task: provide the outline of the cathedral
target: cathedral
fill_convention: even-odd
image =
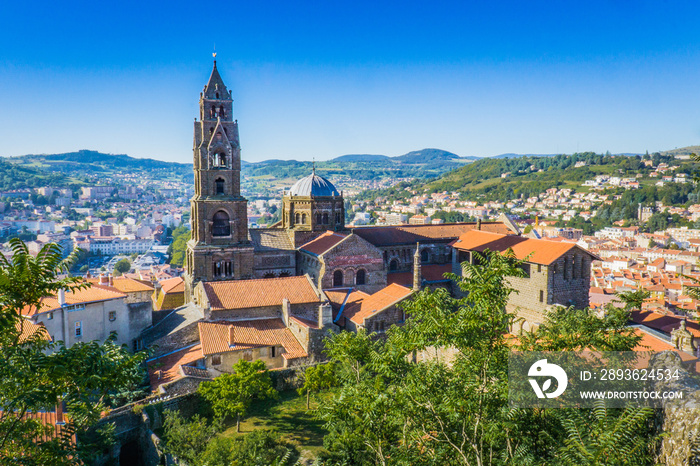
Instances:
[[[194,121],[193,156],[195,190],[191,202],[191,238],[187,244],[184,281],[184,305],[173,310],[144,332],[142,342],[157,354],[148,361],[152,387],[163,393],[175,393],[202,378],[210,378],[230,371],[238,360],[262,360],[270,370],[301,366],[323,359],[323,341],[329,332],[365,330],[380,335],[393,325],[401,325],[407,317],[399,304],[424,287],[443,287],[453,291],[453,282],[443,276],[449,272],[459,272],[459,262],[468,256],[473,241],[463,235],[471,232],[499,237],[520,234],[516,226],[504,215],[499,221],[451,224],[345,227],[344,194],[315,170],[295,183],[283,197],[280,222],[267,229],[248,228],[247,201],[241,194],[241,149],[238,124],[234,118],[233,93],[226,86],[214,61],[213,70],[199,97],[199,118]],[[459,251],[453,247],[462,238]]]
[[[371,292],[393,283],[412,284],[413,278],[405,275],[413,270],[413,257],[417,243],[425,274],[435,279],[451,268],[451,249],[448,244],[468,230],[477,228],[498,233],[517,233],[517,228],[505,217],[505,221],[436,225],[411,225],[346,229],[343,194],[328,180],[315,172],[297,181],[282,199],[282,220],[271,228],[248,230],[247,201],[240,193],[241,149],[237,122],[234,118],[232,93],[226,86],[214,62],[212,72],[199,97],[199,119],[194,121],[194,171],[195,193],[191,201],[192,236],[186,251],[185,300],[194,299],[196,285],[201,282],[208,282],[296,276],[308,274],[318,288],[358,287]]]

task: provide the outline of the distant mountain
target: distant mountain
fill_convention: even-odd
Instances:
[[[413,151],[403,155],[395,157],[392,157],[392,160],[399,161],[405,163],[427,163],[445,161],[458,161],[461,157],[453,153],[443,150],[430,148],[417,151]]]
[[[459,155],[439,149],[428,148],[416,151],[413,151],[403,155],[390,157],[385,155],[365,154],[352,154],[340,156],[330,160],[330,162],[389,162],[393,163],[397,162],[409,164],[422,164],[434,162],[454,162],[461,163],[478,159],[480,157],[460,157]]]
[[[661,152],[662,155],[680,156],[684,156],[694,154],[700,154],[700,146],[696,145],[693,146],[689,146],[675,149]]]
[[[164,171],[181,175],[190,174],[192,170],[192,164],[187,164],[148,159],[134,158],[124,154],[109,154],[91,150],[81,150],[74,152],[55,154],[32,154],[5,158],[5,160],[15,165],[43,169],[52,172],[61,172],[71,174],[108,174],[114,172],[137,172],[142,171],[157,172]]]
[[[523,154],[509,153],[505,153],[495,156],[489,158],[498,159],[506,159],[526,157],[554,157],[558,155],[565,155],[563,154]],[[619,153],[610,155],[618,155],[631,156],[644,155],[637,153]],[[587,152],[582,154],[587,154]],[[574,153],[570,155],[575,155]]]
[[[363,154],[349,154],[347,155],[340,156],[330,160],[332,162],[378,162],[389,161],[391,158],[385,155]]]

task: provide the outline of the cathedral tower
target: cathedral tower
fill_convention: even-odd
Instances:
[[[186,259],[185,292],[186,300],[190,301],[195,284],[200,281],[226,280],[251,278],[253,266],[253,248],[248,238],[247,200],[240,195],[240,168],[241,164],[238,125],[233,118],[233,101],[231,92],[225,86],[215,63],[208,82],[199,97],[200,118],[194,122],[194,176],[195,192],[191,202],[191,215],[192,235],[187,247]]]

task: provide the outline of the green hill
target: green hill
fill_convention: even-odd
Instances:
[[[370,199],[380,196],[384,196],[390,199],[410,197],[410,191],[425,192],[460,192],[463,198],[482,201],[514,199],[523,196],[528,197],[537,195],[552,187],[567,187],[582,190],[582,182],[601,174],[624,177],[634,177],[638,174],[646,175],[653,169],[644,165],[640,156],[613,155],[605,155],[588,152],[579,154],[535,157],[501,158],[484,158],[431,179],[417,180],[411,183],[404,183],[387,190],[365,192],[360,195],[360,199]],[[655,165],[661,161],[687,166],[686,173],[696,170],[695,164],[690,161],[679,160],[667,155],[654,154]]]

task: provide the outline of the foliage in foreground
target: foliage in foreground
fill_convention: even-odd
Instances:
[[[67,349],[63,342],[51,343],[45,331],[40,330],[27,337],[29,322],[23,317],[23,313],[39,307],[43,297],[56,294],[59,289],[72,290],[86,285],[77,278],[59,278],[66,272],[75,256],[62,260],[61,248],[54,244],[45,245],[36,257],[31,256],[23,242],[17,239],[9,241],[14,254],[10,260],[0,255],[0,358],[3,362],[0,366],[0,464],[25,465],[45,464],[64,465],[88,463],[110,443],[110,429],[102,429],[90,443],[84,433],[100,419],[101,413],[120,396],[129,396],[141,381],[144,374],[140,366],[146,354],[133,355],[110,340],[102,344],[98,342],[78,343]],[[38,418],[37,413],[51,411],[61,402],[66,406],[66,423],[60,435],[52,435],[56,426],[43,424]],[[82,440],[76,444],[76,437]]]
[[[222,428],[221,419],[216,419],[211,423],[198,415],[194,415],[191,419],[185,420],[177,411],[168,411],[165,416],[164,431],[164,450],[190,466],[265,466],[274,465],[281,466],[294,464],[299,456],[299,451],[295,446],[285,441],[276,433],[263,430],[258,430],[237,438],[230,438],[216,435]]]
[[[342,387],[338,396],[318,410],[329,432],[325,439],[328,455],[323,459],[326,465],[513,465],[575,465],[647,465],[652,463],[655,433],[651,410],[630,408],[625,410],[599,408],[595,410],[512,409],[508,407],[507,356],[516,339],[506,337],[515,317],[503,312],[511,290],[506,277],[522,275],[522,271],[513,256],[487,252],[480,265],[462,264],[464,278],[453,276],[466,296],[458,300],[442,289],[417,293],[404,307],[410,318],[403,327],[390,329],[386,341],[382,342],[363,332],[338,334],[327,341],[327,353],[337,365]],[[564,351],[585,348],[601,350],[628,350],[638,345],[639,337],[626,327],[628,312],[611,310],[603,320],[588,310],[567,309],[551,313],[548,322],[522,341],[523,349]],[[423,355],[427,360],[414,364]]]

